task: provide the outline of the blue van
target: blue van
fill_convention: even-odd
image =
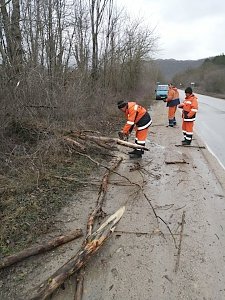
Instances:
[[[155,91],[156,94],[155,95],[156,100],[166,99],[168,94],[168,84],[164,85],[157,85],[157,87]]]

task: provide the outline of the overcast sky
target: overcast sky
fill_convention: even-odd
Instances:
[[[117,0],[120,5],[124,6],[129,15],[134,18],[138,17],[143,19],[152,28],[156,27],[155,32],[159,36],[158,47],[160,50],[154,57],[166,59],[173,58],[179,60],[195,60],[225,53],[225,0],[160,0]]]

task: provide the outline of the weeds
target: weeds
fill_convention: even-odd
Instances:
[[[54,217],[61,209],[81,187],[78,182],[73,182],[56,179],[56,177],[75,177],[82,180],[88,177],[92,172],[96,170],[96,166],[84,156],[79,156],[62,141],[61,136],[66,132],[73,130],[77,130],[90,129],[101,132],[101,135],[112,136],[122,127],[125,121],[121,112],[117,109],[116,100],[108,95],[107,98],[103,98],[101,106],[97,100],[101,96],[96,94],[92,102],[86,103],[85,100],[76,107],[80,106],[81,110],[70,109],[70,115],[65,113],[63,104],[60,111],[53,119],[44,117],[39,115],[30,114],[31,118],[6,117],[5,121],[0,130],[0,135],[3,141],[0,145],[0,216],[1,220],[0,235],[0,256],[13,253],[24,248],[30,243],[34,241],[41,235],[48,232],[54,228]],[[100,160],[107,159],[103,151],[107,151],[98,149],[89,144],[86,151],[95,159]],[[144,99],[145,103],[141,103],[147,106],[146,99]]]
[[[80,186],[78,182],[69,182],[56,179],[55,176],[75,176],[81,180],[89,175],[94,171],[96,167],[89,159],[78,155],[70,149],[63,143],[57,130],[47,131],[42,128],[38,128],[37,124],[25,123],[15,123],[10,123],[6,131],[5,138],[9,143],[4,145],[5,150],[1,160],[2,172],[0,175],[1,186],[0,187],[0,216],[1,220],[0,235],[0,256],[8,254],[23,249],[30,243],[34,241],[42,234],[46,233],[54,228],[54,217],[78,190]],[[104,155],[90,145],[88,151],[90,151],[95,158],[102,160]]]

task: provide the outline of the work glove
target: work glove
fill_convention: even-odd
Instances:
[[[119,139],[126,141],[128,140],[128,135],[124,133],[121,131],[119,132],[118,133]]]
[[[193,113],[188,112],[190,113],[187,114],[188,118],[192,118],[193,117]]]

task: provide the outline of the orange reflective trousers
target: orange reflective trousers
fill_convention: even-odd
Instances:
[[[173,107],[169,107],[168,110],[168,118],[169,120],[173,120],[174,119],[177,108],[177,106],[171,106]]]
[[[184,139],[190,142],[192,141],[193,134],[193,130],[194,122],[192,121],[183,121],[182,126],[182,130],[184,135]]]
[[[149,127],[142,130],[136,130],[138,129],[137,127],[135,128],[136,134],[135,143],[139,145],[145,146],[145,142],[148,134]]]

